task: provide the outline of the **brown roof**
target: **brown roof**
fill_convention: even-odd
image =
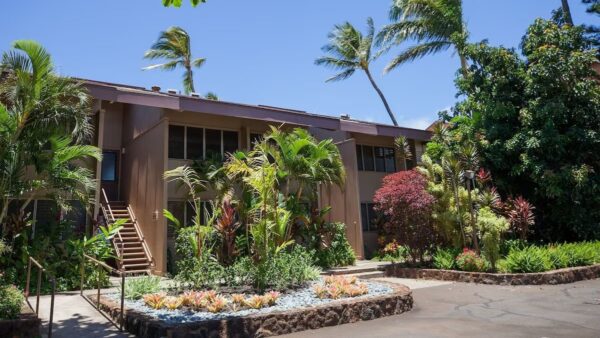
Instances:
[[[148,90],[142,87],[83,79],[79,79],[84,83],[94,98],[108,101],[156,107],[183,111],[198,112],[268,121],[276,123],[288,123],[333,130],[340,130],[365,134],[396,137],[400,135],[419,140],[430,140],[431,132],[425,130],[388,125],[355,120],[341,119],[337,117],[309,113],[302,111],[262,105],[251,105],[222,101],[208,100],[203,98]]]

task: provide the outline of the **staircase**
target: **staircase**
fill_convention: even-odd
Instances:
[[[101,204],[102,213],[109,224],[122,219],[126,220],[122,228],[112,240],[117,256],[117,260],[118,268],[123,270],[129,274],[142,274],[149,273],[154,266],[153,260],[132,208],[126,202],[120,201],[108,201],[104,189],[102,192],[103,201]]]

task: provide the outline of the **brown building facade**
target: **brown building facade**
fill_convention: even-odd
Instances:
[[[134,211],[146,242],[154,260],[154,273],[166,273],[168,250],[173,250],[173,239],[161,210],[168,209],[183,220],[189,217],[184,194],[173,184],[167,184],[163,178],[164,171],[216,154],[221,155],[240,149],[247,149],[254,139],[274,126],[307,128],[317,139],[332,138],[340,149],[347,174],[344,190],[337,187],[323,187],[319,193],[319,202],[322,206],[331,205],[330,220],[346,223],[349,241],[359,257],[369,256],[377,247],[377,218],[372,208],[373,195],[385,175],[412,167],[416,163],[400,157],[394,150],[393,139],[400,135],[408,136],[416,159],[420,158],[424,145],[430,138],[429,131],[363,122],[267,106],[256,106],[209,100],[137,87],[92,81],[84,81],[94,99],[94,115],[97,128],[95,143],[103,152],[103,161],[97,164],[96,173],[99,185],[95,201],[102,201],[101,193],[103,188],[109,200],[126,202]],[[96,217],[101,210],[98,203],[93,211]],[[204,196],[208,200],[212,197],[209,191]]]

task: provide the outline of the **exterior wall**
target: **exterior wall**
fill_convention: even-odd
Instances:
[[[121,199],[129,202],[135,212],[156,264],[156,273],[166,273],[167,255],[167,223],[162,214],[169,200],[180,201],[185,200],[185,191],[178,189],[174,183],[167,184],[163,179],[163,171],[187,164],[191,164],[190,160],[168,159],[168,124],[224,130],[237,131],[239,136],[238,149],[248,149],[250,133],[265,133],[271,124],[286,129],[290,129],[298,125],[243,118],[136,105],[112,104],[104,101],[99,116],[99,146],[104,149],[123,150],[121,157]],[[331,138],[335,141],[341,152],[347,175],[346,183],[342,190],[336,187],[321,187],[319,192],[320,206],[331,205],[333,209],[329,215],[329,221],[337,221],[346,223],[348,239],[359,257],[363,257],[377,248],[377,232],[362,232],[360,203],[372,202],[374,193],[381,184],[381,179],[389,173],[366,171],[358,171],[356,149],[356,144],[389,147],[394,147],[393,137],[368,135],[356,132],[318,128],[308,128],[317,139]],[[398,171],[406,169],[406,161],[396,154],[396,167]],[[206,191],[201,198],[208,200],[214,198],[214,192]],[[422,152],[422,141],[417,141],[414,148],[417,153]]]
[[[162,215],[162,211],[166,206],[166,192],[163,176],[166,167],[168,123],[167,119],[160,119],[161,111],[150,107],[147,113],[143,113],[145,107],[129,107],[124,119],[124,131],[123,140],[130,140],[123,145],[124,153],[122,157],[121,174],[121,192],[123,199],[129,203],[134,211],[155,263],[155,273],[162,274],[166,272],[166,248],[167,226],[166,221]],[[152,126],[149,122],[156,122]]]
[[[381,185],[383,178],[391,173],[369,171],[358,171],[359,203],[368,203],[372,203],[375,192]],[[394,139],[391,137],[375,136],[353,133],[355,139],[355,143],[359,145],[366,145],[388,147],[394,147]],[[378,247],[377,239],[378,235],[377,231],[362,231],[362,225],[359,217],[359,224],[362,234],[364,248],[366,256],[370,256]],[[401,171],[406,169],[406,161],[396,153],[396,170]],[[358,204],[358,210],[362,210]],[[356,162],[356,153],[355,156],[355,164]]]

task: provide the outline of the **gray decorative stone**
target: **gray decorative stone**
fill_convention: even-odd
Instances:
[[[234,315],[230,314],[211,317],[202,316],[192,316],[193,320],[183,321],[166,320],[138,308],[126,307],[124,318],[124,326],[127,331],[141,337],[147,338],[170,337],[176,338],[183,337],[264,337],[361,321],[399,314],[411,310],[413,303],[412,294],[409,288],[404,285],[380,282],[376,283],[368,282],[370,294],[372,286],[380,289],[378,293],[358,297],[324,301],[308,305],[298,305],[294,307],[283,307],[273,310]],[[119,321],[120,305],[113,295],[103,295],[100,299],[100,307],[109,314],[115,321]],[[95,296],[88,296],[92,302],[96,302]]]

